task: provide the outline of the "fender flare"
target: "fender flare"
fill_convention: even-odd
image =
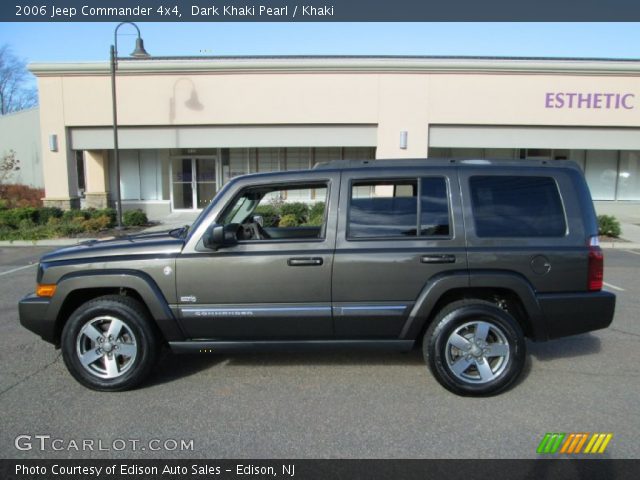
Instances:
[[[448,272],[432,277],[427,283],[419,295],[411,311],[400,335],[400,339],[415,339],[419,335],[437,303],[445,294],[454,289],[493,288],[498,288],[512,291],[519,299],[528,318],[533,340],[539,341],[548,339],[548,334],[542,310],[537,298],[535,290],[525,277],[515,272],[495,270],[475,270],[473,271],[460,271]]]
[[[61,309],[65,301],[72,292],[79,290],[95,288],[125,288],[133,290],[139,294],[166,341],[183,341],[185,337],[162,292],[153,279],[146,273],[134,270],[122,269],[110,269],[106,270],[92,270],[70,273],[63,276],[57,284],[56,294],[52,298],[47,314],[53,321],[57,321]]]

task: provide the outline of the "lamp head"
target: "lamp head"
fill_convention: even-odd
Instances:
[[[143,40],[142,38],[138,37],[137,39],[136,37],[136,42],[134,51],[130,54],[131,57],[138,58],[146,58],[150,57],[150,54],[145,50]]]

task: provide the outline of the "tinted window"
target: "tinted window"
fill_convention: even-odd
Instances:
[[[440,177],[422,178],[421,199],[421,236],[447,236],[450,234],[449,223],[449,208],[446,182],[444,178]]]
[[[382,237],[416,236],[417,214],[417,180],[401,180],[399,181],[361,181],[352,183],[350,204],[348,233],[349,237],[361,238]]]
[[[470,180],[473,213],[477,237],[554,237],[563,236],[567,230],[561,200],[556,183],[551,177],[487,176],[473,176]]]

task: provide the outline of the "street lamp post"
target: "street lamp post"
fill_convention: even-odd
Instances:
[[[112,99],[113,125],[114,145],[114,160],[116,183],[115,187],[116,189],[116,203],[117,229],[122,229],[122,213],[120,179],[119,147],[118,138],[117,106],[116,93],[116,74],[118,57],[117,48],[117,40],[118,30],[122,25],[127,24],[134,26],[137,32],[136,44],[134,50],[129,56],[136,58],[146,58],[150,56],[144,48],[144,44],[138,26],[132,22],[122,22],[116,26],[114,33],[114,42],[110,48],[110,65],[111,77]]]

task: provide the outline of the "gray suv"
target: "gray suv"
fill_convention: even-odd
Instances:
[[[614,315],[615,296],[603,290],[603,254],[598,244],[596,216],[583,174],[575,163],[564,161],[443,161],[431,160],[337,161],[310,170],[247,175],[233,179],[216,196],[191,227],[81,244],[44,255],[38,267],[36,292],[24,298],[19,306],[21,324],[60,348],[69,371],[83,386],[102,391],[125,390],[138,384],[150,373],[162,345],[175,352],[218,353],[279,349],[374,348],[408,351],[421,343],[425,360],[437,380],[447,389],[461,395],[489,395],[505,390],[520,375],[525,359],[525,338],[540,341],[608,327]]]

